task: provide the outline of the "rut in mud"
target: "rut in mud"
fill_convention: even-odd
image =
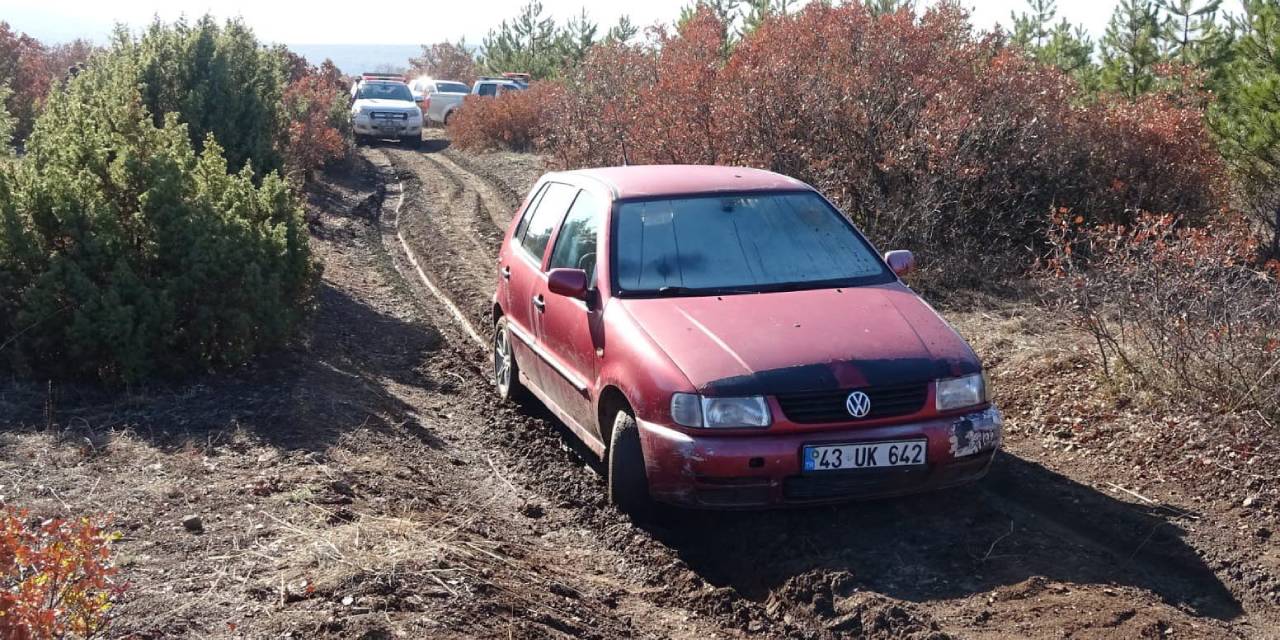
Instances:
[[[973,487],[905,499],[783,512],[670,514],[640,531],[603,504],[599,464],[539,406],[497,407],[489,389],[487,356],[437,298],[446,298],[481,335],[487,335],[497,247],[506,224],[531,180],[497,178],[479,159],[446,149],[448,141],[433,139],[419,152],[387,146],[365,152],[391,187],[383,215],[383,240],[407,282],[421,279],[396,246],[402,236],[435,293],[415,283],[424,310],[453,346],[431,364],[464,378],[464,395],[484,427],[469,436],[500,459],[521,489],[562,511],[559,520],[583,532],[582,561],[618,562],[638,601],[660,609],[691,610],[732,634],[740,630],[775,637],[945,637],[1057,637],[1064,631],[1095,637],[1225,637],[1267,634],[1269,614],[1253,617],[1186,538],[1196,515],[1155,505],[1143,509],[1060,474],[1015,451],[1000,455],[989,479]]]

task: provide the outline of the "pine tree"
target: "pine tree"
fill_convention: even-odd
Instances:
[[[628,15],[624,15],[620,16],[618,21],[614,26],[610,28],[606,36],[606,40],[610,42],[621,43],[627,43],[637,35],[639,31],[638,27],[634,25]]]
[[[1167,15],[1160,31],[1160,39],[1165,57],[1189,65],[1197,65],[1203,60],[1204,50],[1220,33],[1216,22],[1217,12],[1221,4],[1221,0],[1209,0],[1202,5],[1196,7],[1195,0],[1159,0],[1160,7]]]
[[[776,15],[786,16],[794,11],[798,0],[745,0],[744,5],[740,11],[741,27],[738,32],[740,38],[754,31],[769,18]]]
[[[1220,141],[1223,154],[1233,169],[1259,223],[1271,231],[1271,256],[1280,259],[1280,52],[1280,3],[1276,0],[1244,0],[1244,14],[1235,24],[1239,36],[1235,43],[1227,81],[1211,114],[1210,122]]]
[[[511,20],[504,20],[498,28],[490,31],[483,41],[483,51],[480,61],[482,66],[491,73],[514,72],[528,73],[539,79],[554,76],[560,65],[559,33],[552,18],[544,15],[543,5],[536,0],[532,0],[521,8],[519,14]]]
[[[1054,30],[1052,26],[1056,12],[1056,0],[1027,0],[1030,11],[1019,14],[1011,13],[1014,26],[1012,42],[1024,48],[1031,48],[1038,49],[1046,46]]]
[[[14,120],[6,108],[6,102],[11,92],[7,85],[0,83],[0,160],[7,158],[12,157],[13,153],[14,129]]]
[[[864,6],[874,15],[878,16],[895,13],[903,10],[910,11],[914,11],[916,2],[913,0],[863,0]]]
[[[595,44],[597,39],[598,25],[591,21],[584,7],[579,15],[569,20],[559,34],[558,43],[562,60],[561,68],[576,66],[585,58],[590,48]]]
[[[1132,99],[1151,89],[1155,83],[1154,66],[1160,59],[1156,38],[1159,32],[1158,12],[1151,0],[1121,0],[1111,18],[1101,44],[1102,59],[1101,82],[1103,87]]]

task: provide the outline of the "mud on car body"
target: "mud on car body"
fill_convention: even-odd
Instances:
[[[831,203],[806,184],[766,171],[710,166],[664,166],[593,169],[544,175],[513,219],[500,249],[498,284],[494,300],[494,368],[499,392],[505,398],[529,391],[607,462],[610,499],[624,508],[643,509],[653,500],[688,506],[730,508],[815,503],[912,493],[972,482],[984,475],[1001,440],[1002,417],[990,401],[981,363],[965,341],[899,278],[915,266],[909,251],[880,254]]]

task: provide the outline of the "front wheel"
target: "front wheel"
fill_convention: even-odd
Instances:
[[[653,510],[638,426],[634,417],[627,409],[616,413],[607,454],[608,460],[607,478],[609,502],[639,521],[652,515]]]
[[[517,401],[523,399],[525,391],[520,381],[518,367],[514,354],[506,318],[500,318],[496,324],[492,343],[494,378],[496,387],[500,398],[505,401]]]

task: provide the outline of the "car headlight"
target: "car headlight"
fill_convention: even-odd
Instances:
[[[671,412],[675,422],[686,427],[703,428],[749,428],[768,427],[771,423],[771,416],[767,402],[763,396],[735,397],[706,397],[694,394],[677,393],[672,396]]]
[[[936,410],[941,411],[947,411],[984,404],[988,401],[988,387],[985,372],[955,378],[939,379],[936,383]]]

